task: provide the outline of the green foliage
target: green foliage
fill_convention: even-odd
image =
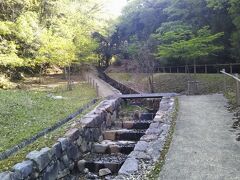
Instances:
[[[239,32],[240,26],[239,14],[240,4],[238,0],[150,0],[146,1],[142,0],[135,0],[129,2],[117,24],[118,35],[120,38],[119,42],[127,40],[129,47],[128,56],[131,57],[137,52],[136,43],[141,42],[150,42],[149,51],[159,55],[154,58],[161,63],[172,65],[175,63],[181,63],[181,58],[191,59],[195,57],[205,61],[205,63],[233,62],[240,58]],[[205,35],[200,35],[199,32],[205,27],[209,27],[208,31],[204,31]],[[120,48],[120,53],[125,53]],[[117,37],[114,33],[113,38]],[[160,48],[162,52],[160,53]],[[170,54],[172,55],[170,59]]]
[[[240,40],[239,42],[240,34],[240,5],[240,1],[236,0],[229,0],[230,2],[230,7],[229,9],[233,22],[235,26],[234,32],[232,34],[231,41],[232,39],[232,44],[233,48],[232,49],[233,55],[235,58],[239,58],[240,56]]]
[[[15,87],[15,84],[11,82],[10,82],[9,78],[5,77],[7,76],[3,74],[0,74],[0,88],[5,89],[10,89]]]
[[[38,52],[36,59],[36,61],[39,65],[47,63],[54,64],[61,66],[65,66],[70,64],[74,59],[75,61],[75,47],[72,41],[55,35],[52,33],[48,31],[46,31],[41,34],[41,46]]]
[[[96,31],[103,33],[105,32],[106,22],[106,17],[101,16],[102,10],[102,1],[98,0],[89,1],[85,0],[48,0],[25,0],[21,1],[17,0],[0,1],[0,37],[1,41],[0,46],[0,65],[7,67],[24,66],[39,66],[44,67],[44,65],[57,65],[62,67],[70,64],[73,62],[90,62],[96,60],[98,57],[95,51],[98,47],[98,43],[92,38],[92,33]]]
[[[208,56],[213,53],[217,52],[223,49],[223,45],[214,44],[214,42],[223,36],[223,33],[211,34],[210,29],[209,31],[208,27],[205,27],[197,31],[196,35],[194,35],[189,31],[184,31],[184,29],[180,29],[179,33],[178,30],[174,31],[170,31],[162,34],[162,37],[160,38],[160,42],[163,42],[159,45],[158,50],[158,54],[156,54],[160,57],[171,58],[178,58],[182,59],[191,60],[199,58]]]

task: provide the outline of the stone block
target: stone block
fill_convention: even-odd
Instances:
[[[129,155],[128,157],[133,158],[139,159],[140,161],[140,159],[143,160],[151,160],[152,159],[150,155],[144,152],[140,151],[132,151]]]
[[[62,157],[62,161],[63,163],[65,168],[68,168],[70,163],[69,159],[67,155],[65,155]]]
[[[72,159],[73,160],[78,160],[80,156],[80,153],[77,146],[73,144],[70,144],[66,151],[67,153],[68,158]]]
[[[148,149],[149,143],[148,143],[145,141],[139,141],[136,145],[134,149],[134,151],[146,151]]]
[[[74,140],[78,139],[79,135],[80,137],[80,132],[77,128],[73,128],[73,129],[68,130],[66,134],[65,135],[71,142],[76,141]]]
[[[84,139],[80,147],[81,152],[83,153],[87,152],[87,148],[88,150],[87,145],[87,143]]]
[[[65,151],[68,147],[70,143],[67,138],[59,138],[58,141],[59,142],[61,143],[62,151]]]
[[[58,163],[56,162],[54,163],[50,166],[47,167],[46,171],[43,176],[43,179],[46,180],[53,180],[57,179],[58,173]]]
[[[62,155],[62,147],[60,142],[55,143],[52,147],[52,150],[53,154],[57,157],[55,158],[60,158]]]
[[[0,173],[0,180],[20,180],[21,179],[18,175],[18,174],[12,172],[6,171],[8,172],[4,172]]]
[[[143,141],[150,142],[159,138],[158,137],[156,134],[148,134],[150,135],[146,135],[142,136],[140,140]]]
[[[119,153],[120,149],[119,150],[119,146],[115,145],[110,145],[109,148],[111,153]]]
[[[90,117],[85,117],[81,119],[81,123],[83,126],[83,127],[87,128],[91,128],[95,127],[94,119]]]
[[[110,169],[106,168],[102,169],[99,170],[99,175],[100,177],[104,176],[109,175],[112,173]]]
[[[93,151],[96,153],[105,153],[108,147],[108,145],[106,144],[97,144],[97,143],[93,145]]]
[[[106,125],[107,127],[111,127],[112,125],[112,118],[110,113],[107,113],[106,120]]]
[[[109,140],[115,140],[116,136],[116,132],[114,131],[106,131],[105,133],[104,131],[103,137],[104,135],[104,139]]]
[[[134,158],[128,158],[124,163],[120,169],[118,174],[123,174],[128,175],[133,173],[137,171],[138,171],[138,160]]]
[[[52,152],[50,148],[45,148],[41,149],[41,151],[33,151],[29,153],[26,157],[28,159],[32,160],[37,165],[37,169],[41,172],[42,170],[46,168],[46,166],[50,163],[52,156]]]
[[[59,172],[58,173],[57,179],[59,179],[63,178],[64,180],[64,176],[65,177],[70,174],[70,173],[69,169],[65,169]]]
[[[32,173],[33,169],[33,162],[29,160],[28,161],[24,161],[15,165],[15,167],[14,165],[12,169],[14,170],[13,171],[20,175],[20,177],[24,179],[26,178]]]
[[[82,136],[78,136],[80,137],[77,139],[77,145],[80,146],[81,146],[81,145],[83,141],[83,140]]]
[[[85,160],[81,160],[77,162],[79,163],[77,164],[79,172],[83,173],[85,168],[86,161]]]

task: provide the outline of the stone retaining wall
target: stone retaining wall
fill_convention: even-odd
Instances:
[[[135,90],[113,79],[106,74],[106,73],[99,71],[99,77],[112,86],[117,89],[123,94],[138,94],[140,93]]]
[[[105,100],[98,105],[95,109],[86,115],[81,119],[73,124],[71,129],[51,147],[44,148],[39,151],[32,151],[26,156],[26,160],[13,166],[11,171],[5,172],[0,173],[0,180],[9,180],[32,179],[42,180],[65,179],[72,179],[72,175],[77,169],[77,162],[82,159],[85,155],[91,151],[93,143],[103,140],[102,131],[115,120],[118,115],[119,110],[122,99],[118,98],[114,98],[116,99]]]
[[[143,137],[138,142],[135,147],[133,151],[129,154],[127,159],[124,163],[119,171],[119,175],[114,180],[135,179],[144,179],[144,176],[154,167],[155,163],[159,160],[160,156],[165,144],[171,125],[173,119],[172,115],[175,109],[174,97],[163,97],[160,103],[159,109],[153,121]]]

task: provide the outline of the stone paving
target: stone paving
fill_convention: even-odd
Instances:
[[[227,103],[225,98],[221,95],[215,94],[217,95],[191,96],[183,96],[179,98],[180,109],[173,141],[166,159],[165,164],[159,176],[159,179],[166,180],[240,180],[240,142],[235,140],[236,134],[231,131],[231,127],[233,123],[233,114],[227,111],[226,106]]]

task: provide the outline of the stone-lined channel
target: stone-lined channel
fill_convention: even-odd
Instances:
[[[19,180],[21,179],[52,180],[99,179],[128,179],[129,176],[135,175],[146,174],[143,170],[143,163],[148,163],[144,167],[151,167],[159,158],[172,122],[171,114],[174,109],[174,98],[175,94],[152,94],[140,95],[130,95],[110,98],[103,101],[93,110],[80,119],[74,122],[64,136],[58,139],[52,147],[46,147],[40,150],[34,150],[27,155],[25,160],[16,164],[8,171],[4,172],[0,172],[0,180]],[[137,176],[135,179],[139,179]]]
[[[138,98],[133,100],[129,99],[124,101],[121,105],[120,110],[116,116],[115,121],[110,120],[106,122],[106,130],[102,132],[102,134],[99,139],[99,142],[94,143],[90,154],[86,155],[84,159],[78,162],[78,170],[82,173],[80,179],[96,179],[100,178],[105,179],[113,179],[118,173],[121,167],[126,160],[128,155],[134,150],[135,146],[142,136],[144,136],[147,130],[153,121],[157,111],[158,111],[161,98],[148,99],[142,98]]]

